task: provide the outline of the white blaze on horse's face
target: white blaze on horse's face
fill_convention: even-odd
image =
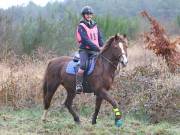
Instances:
[[[126,66],[128,62],[128,61],[125,50],[124,51],[123,43],[121,42],[119,42],[119,47],[121,48],[122,54],[120,60],[121,58],[121,64],[122,62],[123,66]]]

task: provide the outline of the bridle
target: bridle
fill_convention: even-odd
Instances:
[[[117,66],[110,60],[104,56],[105,55],[100,54],[101,57],[105,59],[108,63],[110,63],[113,68],[117,69]],[[118,60],[118,62],[119,62],[119,61]]]
[[[113,63],[111,60],[106,57],[101,53],[99,55],[109,63],[113,68],[117,69],[118,66]],[[121,61],[122,57],[127,56],[126,55],[124,52],[122,54],[118,56],[118,64],[119,66],[119,62],[123,63]],[[124,56],[123,56],[123,55],[124,55]]]
[[[100,53],[99,55],[109,63],[113,68],[117,69],[117,65],[116,65],[109,59]],[[118,56],[118,63],[121,62],[121,59],[123,55],[126,55],[124,53]]]

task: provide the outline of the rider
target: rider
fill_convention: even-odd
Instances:
[[[101,33],[98,27],[97,26],[96,22],[93,20],[92,19],[94,13],[93,9],[89,6],[84,6],[81,11],[82,19],[81,19],[79,24],[77,28],[76,35],[77,40],[79,45],[80,63],[80,67],[76,75],[76,93],[78,93],[82,92],[83,88],[82,84],[83,80],[84,71],[85,71],[87,65],[86,64],[86,63],[88,59],[92,54],[94,52],[99,52],[101,49],[103,45],[103,41]]]

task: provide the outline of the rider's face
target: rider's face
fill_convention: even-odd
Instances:
[[[84,14],[84,18],[88,21],[90,21],[92,19],[93,15],[94,14]]]

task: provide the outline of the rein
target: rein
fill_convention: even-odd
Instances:
[[[105,59],[108,63],[110,63],[113,68],[117,69],[117,66],[112,63],[114,62],[111,61],[103,55],[101,53],[100,56]]]
[[[116,70],[115,73],[115,74],[119,74],[120,70],[120,68],[119,63],[117,66],[112,63],[114,62],[111,61],[103,55],[102,54],[98,54],[103,58],[107,61],[107,62],[111,64],[112,67]]]

